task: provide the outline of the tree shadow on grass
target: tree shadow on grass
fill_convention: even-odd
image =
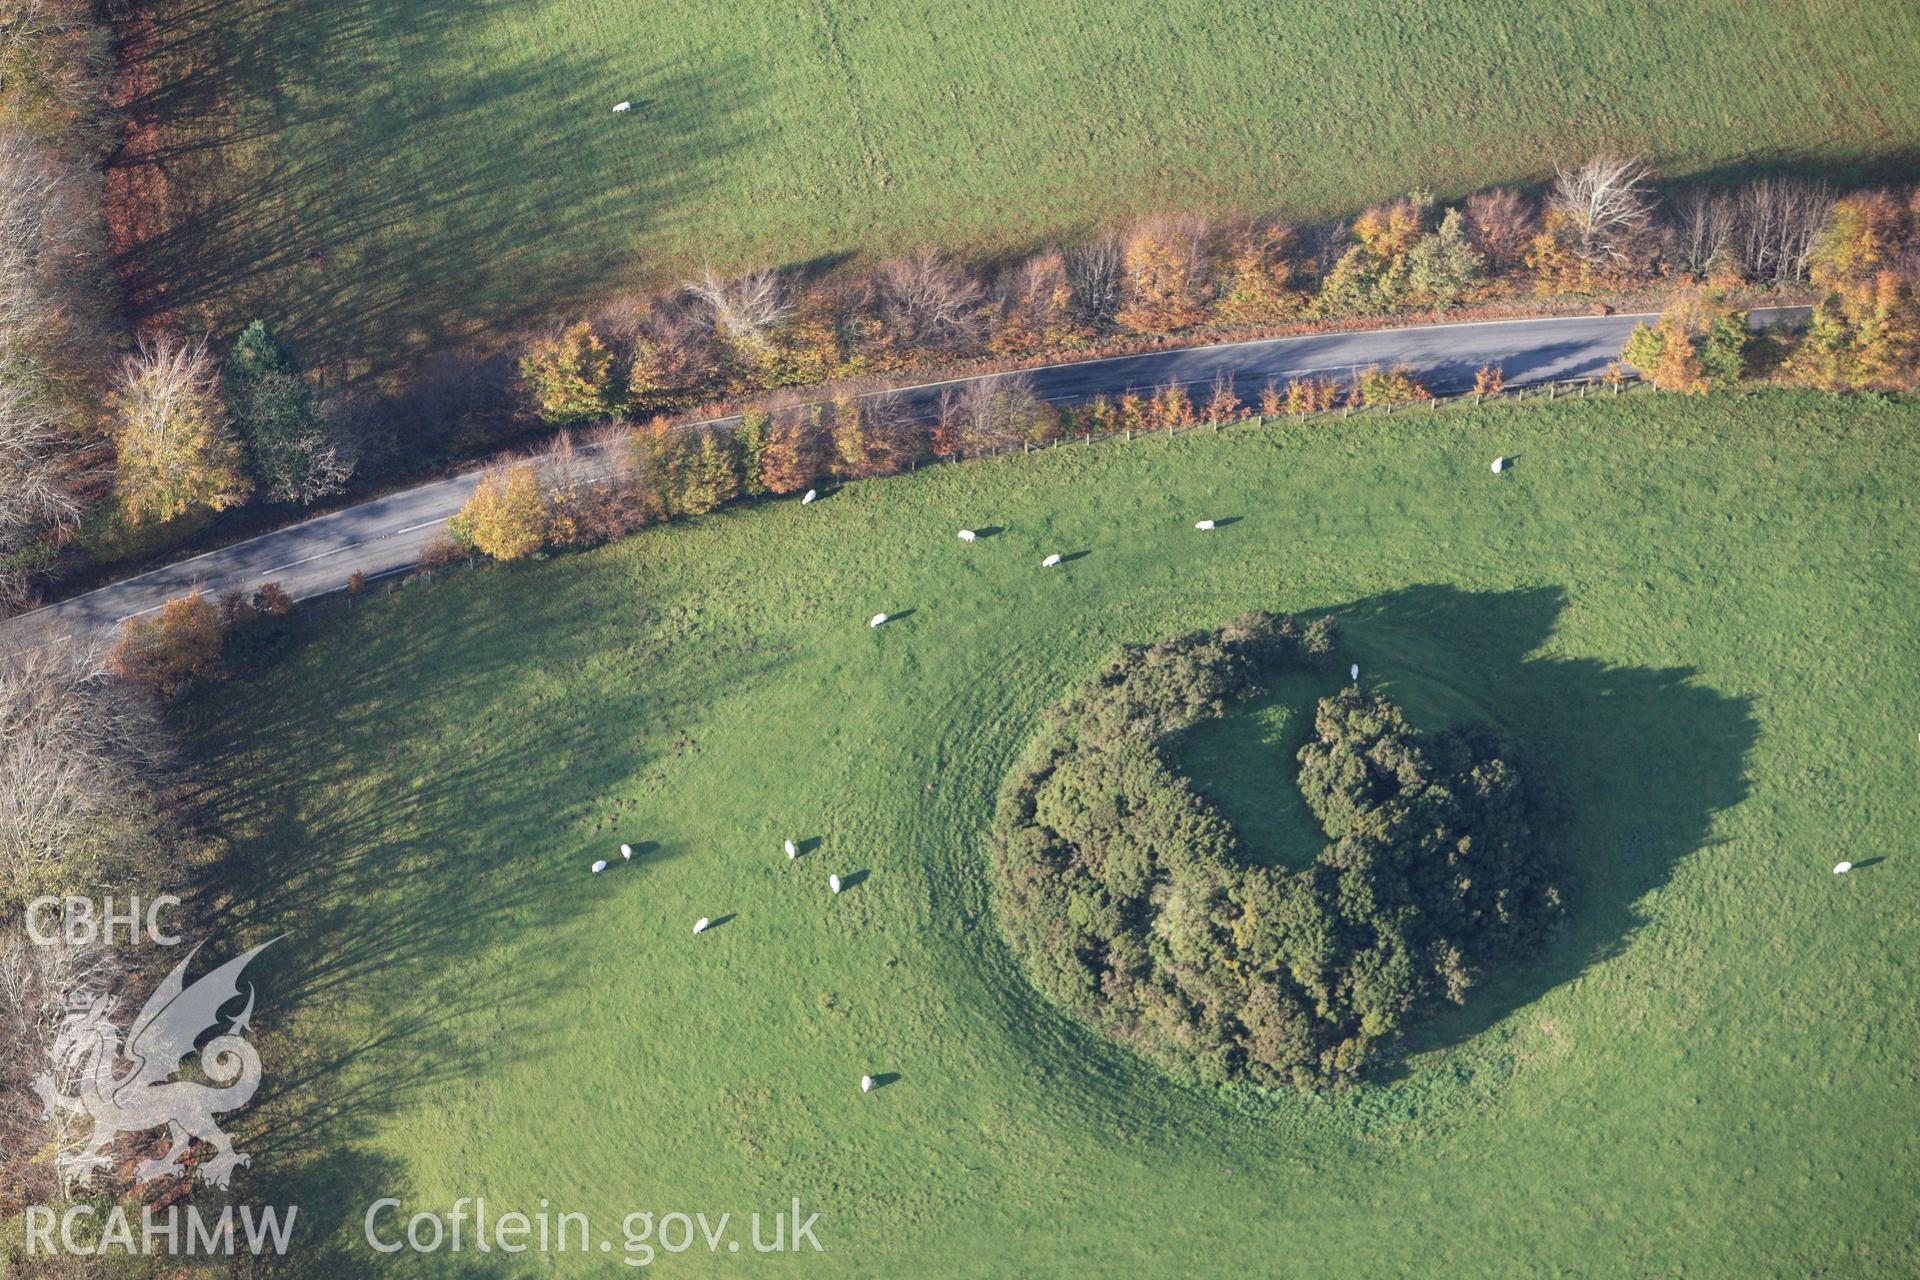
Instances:
[[[1679,861],[1708,844],[1715,815],[1740,803],[1748,793],[1747,760],[1759,734],[1751,700],[1722,694],[1702,684],[1690,667],[1635,667],[1537,652],[1552,636],[1567,597],[1557,586],[1477,594],[1442,585],[1419,584],[1335,610],[1343,628],[1342,652],[1359,650],[1364,669],[1391,678],[1395,670],[1430,663],[1504,731],[1520,751],[1522,768],[1541,777],[1564,801],[1568,820],[1553,842],[1571,891],[1566,920],[1537,957],[1485,976],[1460,1008],[1447,1010],[1413,1031],[1403,1045],[1404,1055],[1458,1045],[1627,947],[1642,922],[1641,899],[1667,882]]]
[[[361,1267],[337,1269],[359,1227],[348,1215],[383,1195],[406,1196],[405,1169],[383,1164],[378,1145],[388,1119],[450,1087],[546,1054],[559,1034],[548,999],[557,986],[592,982],[592,970],[552,939],[582,936],[572,927],[638,887],[620,875],[589,875],[589,859],[611,855],[623,876],[648,876],[661,860],[694,852],[673,830],[646,830],[636,816],[635,779],[683,748],[686,724],[714,695],[714,683],[663,665],[635,610],[610,611],[593,579],[567,581],[533,608],[499,609],[511,578],[478,574],[353,614],[298,620],[272,661],[184,705],[198,786],[183,798],[223,839],[200,872],[195,915],[227,947],[287,935],[257,965],[264,1083],[234,1132],[255,1163],[240,1175],[243,1194],[303,1205],[301,1257],[288,1259],[296,1274],[361,1274]],[[726,687],[777,673],[785,658],[761,650],[749,634],[708,636]],[[516,696],[529,667],[574,674],[593,662],[592,694],[526,705]],[[408,611],[446,615],[431,626],[408,626]],[[622,838],[640,855],[628,864],[617,859]],[[529,630],[548,638],[529,650]]]
[[[123,104],[131,132],[143,141],[110,160],[126,191],[166,190],[167,219],[125,248],[116,263],[139,322],[178,316],[190,327],[229,333],[254,314],[265,318],[313,364],[351,358],[354,378],[403,371],[421,356],[520,328],[599,299],[632,270],[641,230],[670,228],[704,193],[721,158],[745,143],[759,80],[720,58],[637,68],[628,60],[547,43],[477,51],[495,11],[511,12],[510,0],[436,0],[394,11],[308,0],[273,5],[193,6],[160,15],[144,66],[148,81]],[[621,97],[648,102],[645,113],[611,113]]]

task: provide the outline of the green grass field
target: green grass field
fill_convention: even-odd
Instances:
[[[1920,406],[1770,394],[1516,405],[1062,448],[851,486],[818,503],[745,506],[549,563],[467,572],[305,621],[284,653],[185,708],[208,821],[230,841],[213,877],[233,894],[214,926],[234,941],[288,935],[269,954],[259,994],[268,1082],[243,1126],[250,1197],[299,1202],[306,1272],[492,1276],[548,1271],[498,1254],[373,1259],[358,1238],[366,1205],[383,1194],[441,1213],[465,1195],[505,1210],[576,1209],[610,1233],[627,1211],[769,1212],[796,1197],[815,1212],[825,1257],[678,1256],[672,1274],[926,1275],[1911,1275],[1920,1266],[1915,1028],[1920,1013],[1916,871],[1920,576],[1911,555],[1920,482]],[[1563,791],[1573,814],[1563,853],[1578,882],[1568,928],[1537,963],[1492,981],[1373,1085],[1339,1098],[1182,1088],[1050,1009],[1009,961],[987,901],[983,836],[1002,777],[1048,705],[1119,643],[1212,625],[1253,607],[1340,612],[1349,659],[1429,726],[1472,714],[1495,720]],[[1230,768],[1239,749],[1287,750],[1306,708],[1268,705],[1193,743],[1187,763],[1237,813],[1258,805]],[[1282,858],[1301,830],[1292,810],[1270,816],[1267,852]],[[556,1274],[607,1274],[603,1257],[551,1257]],[[1200,515],[1243,517],[1211,535],[1191,529]],[[970,547],[954,529],[1003,527]],[[827,874],[865,875],[834,898]],[[819,842],[790,864],[782,839]],[[1088,553],[1042,573],[1046,552]],[[899,1076],[863,1097],[862,1073]]]
[[[156,86],[132,111],[154,122],[177,224],[131,263],[137,287],[158,287],[181,314],[231,330],[258,312],[280,325],[309,359],[351,358],[360,371],[558,314],[622,288],[675,282],[705,259],[727,268],[841,261],[929,243],[971,256],[1005,252],[1166,208],[1339,216],[1422,184],[1450,198],[1487,184],[1538,181],[1554,164],[1602,147],[1645,153],[1670,177],[1732,178],[1778,167],[1848,179],[1889,172],[1920,153],[1920,12],[1898,0],[1700,0],[1682,15],[1652,0],[1490,5],[1483,0],[1049,0],[748,2],[529,0],[393,5],[354,0],[241,0],[227,5],[161,6]]]

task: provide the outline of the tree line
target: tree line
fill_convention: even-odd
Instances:
[[[731,280],[709,270],[674,291],[610,305],[591,317],[527,340],[517,361],[525,412],[552,427],[648,418],[785,387],[882,374],[958,360],[1106,350],[1112,344],[1419,310],[1438,311],[1518,298],[1601,297],[1658,287],[1703,285],[1717,290],[1815,286],[1871,268],[1910,283],[1920,260],[1920,191],[1837,194],[1824,184],[1768,177],[1731,192],[1687,188],[1661,200],[1646,164],[1599,156],[1557,175],[1539,199],[1509,187],[1480,193],[1444,209],[1425,191],[1368,208],[1349,222],[1305,228],[1270,219],[1150,218],[1129,230],[981,273],[931,251],[894,259],[862,277],[814,279],[764,270]],[[1911,351],[1880,376],[1888,385],[1909,383]]]
[[[180,891],[189,842],[176,816],[174,750],[151,697],[123,679],[107,653],[80,646],[0,654],[0,1218],[13,1238],[22,1205],[60,1203],[71,1193],[55,1158],[76,1153],[91,1135],[92,1119],[44,1107],[33,1085],[73,998],[118,995],[133,965],[128,952],[98,940],[65,935],[57,911],[40,915],[53,940],[34,940],[25,929],[28,905],[41,897],[76,895],[126,911],[131,900]],[[119,323],[100,200],[101,167],[116,141],[105,90],[112,67],[111,38],[87,0],[11,0],[0,8],[0,614],[19,604],[85,522],[114,500],[115,452],[108,389],[130,380],[122,355],[133,345]],[[86,1258],[41,1262],[61,1275],[105,1274]],[[150,378],[179,390],[179,371],[156,359]],[[139,459],[139,441],[128,440],[127,455]]]
[[[94,405],[117,347],[99,201],[100,165],[112,143],[112,128],[105,106],[105,82],[111,67],[110,42],[81,0],[12,0],[0,14],[0,613],[20,601],[32,579],[49,567],[58,537],[74,528],[98,485],[90,477],[105,462]]]
[[[1686,187],[1661,194],[1646,163],[1604,155],[1559,171],[1539,194],[1499,187],[1445,207],[1423,190],[1371,207],[1346,222],[1302,227],[1279,219],[1169,215],[984,270],[929,250],[888,260],[862,274],[703,270],[673,290],[611,301],[590,315],[491,353],[450,353],[430,361],[406,387],[373,398],[327,389],[257,320],[226,344],[160,335],[78,379],[96,392],[86,412],[68,410],[61,426],[5,430],[0,457],[40,460],[0,517],[0,589],[17,601],[33,584],[79,562],[144,557],[202,529],[221,511],[246,503],[309,505],[362,480],[470,454],[531,430],[641,423],[819,384],[855,385],[955,363],[1020,360],[1412,311],[1442,313],[1521,300],[1612,297],[1661,286],[1814,290],[1825,296],[1809,356],[1774,363],[1769,374],[1835,390],[1912,385],[1917,354],[1911,334],[1920,239],[1920,191],[1838,193],[1823,183],[1768,177],[1728,191]],[[1264,415],[1423,396],[1406,371],[1375,370],[1361,387],[1318,383],[1243,390]],[[1224,414],[1228,407],[1155,391],[1100,404],[1088,431],[1150,429],[1169,416]],[[897,452],[882,423],[873,460],[848,462],[837,441],[807,446],[830,461],[820,474],[881,474]],[[658,510],[702,510],[721,477],[660,497]],[[750,461],[742,461],[739,489],[750,494],[760,481]]]

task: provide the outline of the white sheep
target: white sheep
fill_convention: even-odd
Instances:
[[[842,892],[843,883],[840,877],[836,874],[831,874],[829,878],[829,883],[831,891],[836,895]]]
[[[796,844],[793,840],[789,839],[784,842],[784,852],[789,860],[797,859],[798,849]]]
[[[860,1083],[861,1089],[863,1093],[870,1092],[874,1085],[874,1079],[869,1075],[862,1075]]]
[[[958,536],[961,541],[971,543],[975,541],[977,537],[976,531],[964,529],[959,531]]]
[[[702,917],[696,921],[693,927],[693,934],[697,936],[708,929],[711,923],[709,917]]]
[[[889,619],[889,615],[884,612],[873,615],[868,624],[870,628],[876,628],[886,623]]]
[[[1042,562],[1041,568],[1050,568],[1055,566],[1062,562],[1062,556],[1058,553],[1047,556]]]
[[[1849,861],[1841,861],[1833,867],[1834,874],[1845,874],[1851,871],[1853,864]]]
[[[1194,527],[1198,530],[1213,530],[1217,527],[1216,522],[1212,519],[1204,519],[1197,522]]]
[[[1507,460],[1502,456],[1494,459],[1491,465],[1491,471],[1496,474],[1502,473],[1505,468]]]
[[[631,101],[623,101],[617,104],[611,109],[616,113],[624,113],[630,110],[632,106]]]
[[[630,845],[624,843],[620,845],[620,852],[623,860],[630,860],[632,856],[632,849]]]
[[[808,505],[817,499],[817,490],[810,488],[806,493],[801,500],[801,505]]]
[[[605,870],[608,865],[607,860],[601,859],[593,862],[591,866],[591,872],[597,874]]]

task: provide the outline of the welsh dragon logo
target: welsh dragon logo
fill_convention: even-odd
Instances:
[[[171,1143],[165,1156],[138,1165],[138,1182],[180,1173],[182,1158],[194,1138],[214,1146],[216,1155],[198,1168],[198,1175],[210,1185],[226,1188],[234,1168],[248,1164],[213,1118],[246,1105],[261,1082],[261,1062],[253,1046],[240,1034],[248,1028],[254,1005],[252,984],[246,984],[244,1010],[197,1050],[199,1070],[212,1084],[173,1079],[206,1031],[219,1027],[222,1007],[241,996],[240,975],[271,941],[242,954],[187,985],[184,974],[200,946],[196,945],[150,996],[129,1029],[123,1050],[109,997],[101,996],[69,1010],[48,1053],[62,1074],[77,1081],[77,1094],[61,1095],[51,1072],[42,1073],[34,1082],[51,1115],[56,1109],[90,1117],[95,1127],[85,1149],[60,1157],[59,1169],[86,1187],[96,1169],[109,1163],[105,1150],[118,1134],[169,1127]]]

